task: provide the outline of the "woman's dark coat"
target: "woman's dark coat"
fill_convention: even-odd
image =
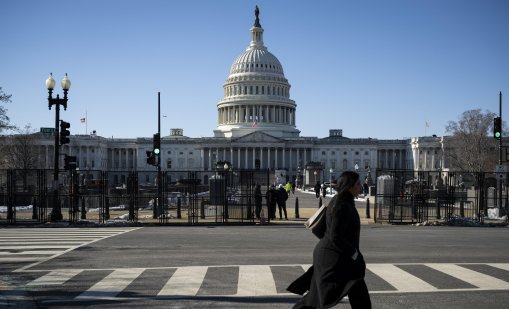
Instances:
[[[306,290],[310,290],[293,308],[300,308],[305,307],[328,308],[337,304],[347,293],[349,288],[359,279],[363,279],[365,274],[365,262],[359,251],[360,219],[354,203],[354,196],[347,192],[340,197],[336,194],[327,206],[326,219],[326,228],[325,235],[316,246],[313,253],[313,266],[303,275],[296,280],[288,287],[288,291],[298,294],[303,294]],[[358,256],[355,261],[351,258],[357,250]]]

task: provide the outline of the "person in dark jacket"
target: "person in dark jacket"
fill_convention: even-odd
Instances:
[[[254,192],[254,198],[255,210],[255,214],[257,219],[260,219],[260,215],[262,208],[262,199],[261,186],[260,184],[256,184]]]
[[[302,294],[309,289],[309,292],[297,302],[293,308],[330,308],[339,303],[347,294],[352,308],[370,309],[371,305],[370,297],[364,279],[366,266],[362,255],[359,249],[360,227],[360,219],[354,203],[354,197],[360,193],[362,189],[358,173],[348,171],[341,174],[338,180],[337,193],[328,204],[326,212],[326,229],[324,237],[320,239],[313,252],[313,265],[307,272],[296,280],[287,289],[293,293]]]
[[[315,191],[316,198],[319,198],[320,194],[320,188],[321,186],[319,181],[317,181],[314,187],[314,191]]]
[[[268,207],[268,216],[271,220],[276,218],[276,199],[277,192],[275,189],[274,185],[270,185],[270,187],[268,191],[267,189],[266,196],[266,200]]]
[[[287,215],[286,205],[286,201],[288,198],[288,194],[285,188],[281,183],[277,191],[277,203],[279,211],[279,217],[281,221],[282,219],[282,211],[284,214],[285,220],[288,220]]]
[[[327,186],[324,184],[323,183],[321,188],[322,192],[322,195],[325,199],[327,192]]]

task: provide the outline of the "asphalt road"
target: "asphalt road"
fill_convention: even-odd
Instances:
[[[312,262],[312,251],[317,239],[300,225],[287,224],[274,226],[163,227],[108,229],[4,229],[0,235],[1,275],[0,306],[14,305],[23,307],[52,308],[160,307],[171,308],[291,308],[299,296],[286,293],[284,288]],[[361,233],[361,249],[369,266],[366,278],[374,308],[502,308],[509,300],[509,268],[508,228],[478,228],[414,226],[363,225]],[[27,248],[34,243],[44,244],[47,238],[49,243],[75,242],[62,249]],[[350,308],[347,299],[336,308]],[[17,249],[2,249],[17,243]],[[24,240],[19,239],[19,235],[27,235]]]

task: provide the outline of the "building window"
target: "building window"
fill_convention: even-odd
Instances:
[[[347,155],[347,154],[346,150],[344,153],[343,151],[343,155]]]
[[[191,151],[190,150],[189,155],[193,155],[193,152]]]
[[[167,154],[171,154],[171,151],[168,151]]]
[[[326,154],[326,152],[324,151],[322,151],[322,155],[325,156]]]
[[[335,155],[335,151],[332,151],[331,154],[334,155]]]
[[[359,155],[359,152],[357,151],[356,150],[355,155]]]
[[[367,151],[366,150],[365,155],[369,155],[369,152]]]
[[[167,168],[170,169],[172,168],[172,161],[171,160],[167,160]]]

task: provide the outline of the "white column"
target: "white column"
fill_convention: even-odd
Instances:
[[[260,147],[260,169],[263,169],[263,155],[264,157],[263,151],[263,147]]]
[[[256,153],[256,149],[254,146],[252,149],[253,154],[252,155],[252,166],[253,170],[255,167]]]
[[[267,162],[268,160],[267,165],[270,170],[271,168],[271,160],[270,155],[271,151],[271,147],[269,147],[271,146],[267,147],[268,158]]]
[[[282,168],[286,168],[285,159],[285,147],[283,147],[282,150],[282,166],[283,164]]]
[[[237,166],[239,170],[241,167],[241,148],[239,147],[237,148],[238,154],[238,159]]]
[[[247,169],[248,169],[248,149],[250,148],[246,147],[245,148],[245,161],[244,168]]]
[[[204,170],[204,159],[205,153],[204,154],[204,149],[203,147],[200,151],[200,169]]]
[[[233,169],[234,165],[234,160],[233,147],[230,147],[230,158],[231,162],[230,162]]]
[[[279,169],[278,162],[278,147],[275,147],[275,167],[273,168],[278,169]]]
[[[208,166],[209,170],[213,170],[212,165],[212,159],[211,148],[208,148],[208,154],[209,164]]]

